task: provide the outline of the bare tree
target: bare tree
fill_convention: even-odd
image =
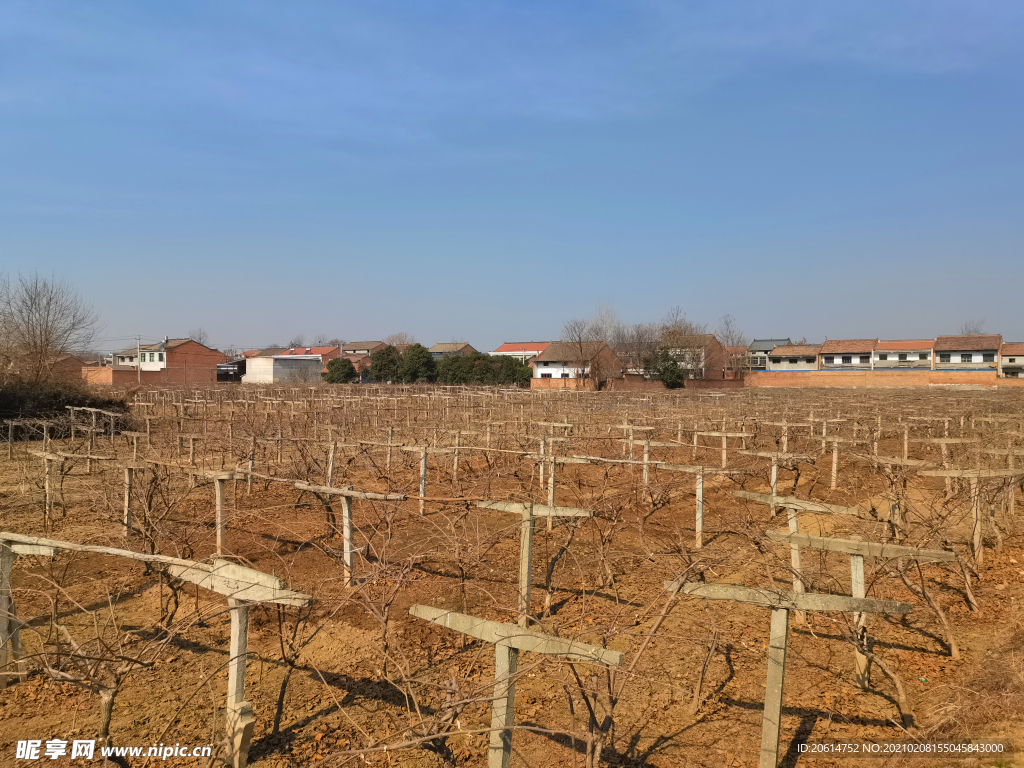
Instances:
[[[194,341],[205,346],[208,346],[209,336],[205,329],[201,327],[188,331],[188,337]]]
[[[407,344],[413,344],[417,343],[415,337],[408,333],[402,332],[398,332],[389,335],[383,339],[383,343],[393,346]]]
[[[726,314],[720,318],[718,326],[715,331],[715,335],[721,343],[727,347],[745,347],[750,344],[750,340],[748,336],[742,332],[735,319],[731,314]]]
[[[325,334],[318,334],[312,341],[312,346],[335,346],[340,347],[344,345],[344,341],[341,339],[336,337],[330,338]]]
[[[304,335],[300,333],[295,335],[288,343],[288,348],[302,347],[306,347],[306,341]]]
[[[966,321],[961,324],[958,330],[960,335],[975,335],[983,333],[983,329],[985,324],[985,318],[979,319],[971,319]]]
[[[17,376],[30,383],[39,383],[50,378],[56,365],[69,354],[90,349],[98,328],[98,315],[69,284],[34,273],[26,275],[19,274],[15,280],[0,274],[0,380]]]

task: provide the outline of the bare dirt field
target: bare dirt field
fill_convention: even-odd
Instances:
[[[19,740],[96,740],[116,746],[211,745],[215,758],[239,759],[226,735],[232,616],[249,605],[243,691],[255,718],[246,760],[253,766],[357,765],[486,766],[495,695],[496,645],[409,614],[417,604],[551,636],[546,653],[523,649],[513,672],[512,766],[756,766],[761,754],[772,663],[781,674],[772,622],[788,618],[778,755],[782,766],[846,765],[849,760],[803,751],[804,746],[845,740],[929,744],[952,739],[1014,739],[1024,751],[1024,542],[1018,508],[1024,500],[1024,395],[977,389],[785,390],[653,395],[450,388],[222,386],[132,390],[127,417],[83,410],[47,422],[18,424],[12,444],[0,447],[0,532],[151,555],[145,562],[91,550],[8,554],[20,653],[7,659],[7,688],[0,690],[0,765],[31,765],[15,756]],[[216,557],[280,578],[293,604],[243,599],[181,577],[177,559],[210,565]],[[1022,758],[932,755],[924,758],[873,757],[856,765],[1024,765]],[[559,645],[622,653],[620,665],[549,652]],[[836,598],[856,595],[856,557],[863,566],[865,612],[834,609]],[[529,601],[519,572],[530,526]],[[159,765],[160,758],[126,756],[121,765]],[[211,758],[169,757],[166,764],[206,765]],[[756,592],[761,604],[741,601],[742,586]],[[90,764],[64,755],[46,764]],[[868,678],[857,681],[858,651]]]

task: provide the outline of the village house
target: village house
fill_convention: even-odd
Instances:
[[[1007,378],[1024,378],[1024,343],[1004,343],[1000,351],[1000,376]]]
[[[287,354],[283,355],[254,357],[246,361],[246,369],[241,378],[242,384],[313,383],[321,381],[323,365],[320,355],[314,354]]]
[[[934,342],[935,370],[993,370],[997,368],[1000,349],[1002,345],[1002,337],[998,334],[971,334],[973,335],[938,336]]]
[[[934,340],[879,340],[872,354],[872,365],[873,369],[890,370],[928,370],[932,368],[933,362],[933,350]]]
[[[795,345],[791,344],[777,347],[770,353],[768,361],[768,371],[813,371],[818,370],[820,345],[801,344]]]
[[[166,338],[161,342],[141,345],[115,353],[112,357],[113,365],[100,367],[88,366],[81,369],[82,378],[92,384],[117,384],[135,381],[143,383],[192,383],[215,382],[217,378],[217,364],[230,361],[228,356],[191,339],[172,339]]]
[[[449,343],[438,343],[432,346],[429,351],[435,361],[439,361],[445,357],[450,356],[468,356],[478,353],[470,344],[463,342],[451,342]]]
[[[768,358],[771,352],[777,348],[791,345],[792,343],[788,337],[783,339],[755,339],[747,348],[747,353],[748,359],[747,366],[749,370],[768,370]]]
[[[689,379],[725,379],[729,361],[728,352],[714,334],[682,334],[670,331],[662,335],[661,344],[678,363],[681,367],[689,372]]]
[[[581,342],[552,342],[534,360],[534,379],[576,379],[589,377],[599,380],[611,378],[621,378],[623,374],[623,363],[605,341],[585,341]]]
[[[821,370],[871,369],[872,353],[879,339],[854,339],[846,340],[834,339],[824,341],[819,351]]]

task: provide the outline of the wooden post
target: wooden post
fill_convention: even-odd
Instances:
[[[727,468],[727,436],[723,433],[722,440],[721,458],[722,460],[722,468]]]
[[[245,672],[247,656],[247,638],[249,619],[249,606],[247,602],[228,598],[231,611],[231,624],[226,715],[226,728],[232,768],[246,768],[248,752],[255,725],[251,702],[245,701]]]
[[[12,460],[13,456],[13,436],[14,426],[13,422],[8,422],[8,460]]]
[[[838,440],[833,440],[832,461],[831,489],[835,490],[837,486],[838,464],[838,455],[839,447]]]
[[[778,475],[778,460],[777,456],[773,456],[772,459],[770,481],[771,495],[773,499],[773,503],[770,504],[770,514],[772,518],[777,514],[778,508],[774,502],[774,498],[777,497]]]
[[[905,424],[904,430],[903,451],[903,455],[902,457],[905,462],[909,459],[909,426]]]
[[[393,430],[393,426],[389,426],[387,432],[387,443],[385,467],[386,473],[390,474],[392,454]]]
[[[325,483],[328,487],[333,486],[333,480],[337,443],[332,441],[329,448],[327,468],[326,469]]]
[[[703,527],[704,497],[703,490],[704,482],[703,469],[696,474],[696,500],[695,523],[695,544],[697,549],[701,549],[703,545]]]
[[[851,596],[857,598],[865,598],[865,592],[864,555],[851,554]],[[854,653],[855,661],[855,679],[862,689],[868,690],[870,680],[870,660],[857,649]],[[862,631],[866,615],[862,613],[855,613],[853,618],[855,631],[859,642],[862,637]]]
[[[781,450],[783,453],[788,452],[788,440],[789,428],[788,423],[783,422],[783,428],[782,435]]]
[[[769,643],[765,701],[762,724],[762,735],[759,762],[759,768],[776,768],[781,731],[781,721],[789,616],[789,611],[784,608],[773,608],[771,616],[770,639]]]
[[[421,450],[420,461],[420,490],[419,513],[421,516],[425,515],[425,503],[424,499],[426,495],[427,481],[427,450],[425,447]]]
[[[548,500],[548,505],[552,507],[556,506],[555,501],[556,467],[556,460],[553,455],[550,459],[549,473]],[[549,516],[546,522],[547,531],[553,531],[553,517]]]

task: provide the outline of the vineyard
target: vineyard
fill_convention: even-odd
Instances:
[[[1024,545],[1017,507],[1024,501],[1024,400],[1014,391],[817,389],[645,394],[394,386],[142,388],[125,393],[126,409],[69,408],[50,419],[7,421],[0,462],[0,764],[12,766],[18,739],[98,739],[100,744],[202,744],[234,766],[381,765],[406,766],[750,766],[841,765],[845,760],[800,755],[805,742],[1024,738]]]

